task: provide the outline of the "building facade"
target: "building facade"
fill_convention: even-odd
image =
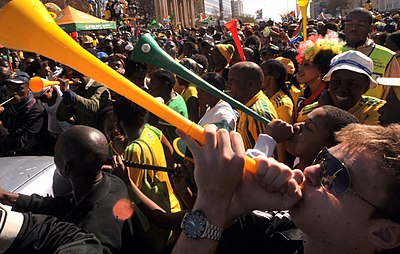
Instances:
[[[243,2],[240,0],[233,1],[233,0],[231,2],[232,13],[232,17],[235,18],[243,15]]]
[[[387,12],[396,11],[400,10],[400,0],[372,0],[371,2],[374,10],[381,12]],[[313,0],[310,4],[310,13],[312,18],[317,18],[320,12],[329,13],[328,8],[329,1],[336,1],[334,0]],[[350,10],[354,8],[363,6],[366,0],[348,0],[348,5],[340,10],[336,13],[331,13],[333,16],[338,15],[345,16]]]
[[[220,16],[220,10],[219,5],[220,7],[220,1],[222,1],[223,9],[223,14],[224,20],[230,20],[232,17],[232,9],[230,0],[204,0],[204,12],[208,15],[212,15],[214,20],[217,20]]]
[[[162,22],[165,16],[175,16],[174,21],[175,24],[179,23],[186,27],[194,27],[195,21],[195,0],[154,0],[156,18],[158,22]]]
[[[400,10],[400,0],[374,0],[375,4],[373,7],[377,9],[380,12],[395,11]]]

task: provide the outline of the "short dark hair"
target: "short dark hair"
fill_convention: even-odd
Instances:
[[[195,61],[204,68],[203,69],[203,70],[207,70],[209,67],[209,63],[207,57],[201,54],[195,54],[195,55],[191,57],[194,61]]]
[[[221,91],[223,91],[226,89],[225,80],[222,76],[217,73],[213,72],[210,72],[203,75],[202,74],[202,79],[203,79]]]
[[[325,105],[320,107],[325,110],[325,117],[327,121],[327,123],[325,127],[327,131],[330,135],[327,141],[331,144],[336,144],[339,142],[337,142],[335,137],[336,133],[346,126],[353,123],[359,123],[359,120],[352,114],[347,111],[341,109],[334,106],[329,105]]]
[[[276,83],[280,86],[281,89],[286,86],[285,82],[286,82],[287,75],[287,71],[283,63],[274,59],[269,59],[265,61],[259,66],[264,70],[266,70],[267,74],[271,75],[274,79]]]
[[[327,50],[321,50],[316,54],[314,58],[313,63],[318,69],[321,73],[323,75],[325,75],[330,69],[331,59],[337,55],[336,53],[329,49],[325,49]]]
[[[153,73],[153,77],[159,79],[162,83],[166,85],[171,89],[173,88],[176,82],[176,79],[173,73],[170,72],[162,69],[158,69]]]
[[[373,17],[371,13],[366,9],[362,7],[358,7],[353,9],[347,14],[346,18],[346,20],[348,16],[355,13],[365,15],[365,16],[367,19],[370,25],[373,21]]]
[[[124,97],[120,97],[115,101],[114,106],[114,115],[115,115],[117,119],[117,123],[121,122],[119,121],[124,121],[124,122],[134,126],[141,126],[145,124],[147,122],[149,114],[147,110],[141,107],[135,103]]]

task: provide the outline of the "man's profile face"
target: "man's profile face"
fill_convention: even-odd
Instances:
[[[24,84],[12,83],[14,82],[10,82],[6,84],[6,90],[7,98],[15,97],[13,101],[11,101],[11,104],[16,104],[25,100],[28,96],[30,92],[29,87],[30,86],[26,83]]]
[[[317,165],[306,167],[304,172],[306,180],[302,190],[303,196],[302,200],[294,207],[290,211],[291,216],[296,225],[307,235],[318,241],[334,245],[345,244],[353,246],[358,243],[361,246],[367,244],[366,235],[371,222],[375,209],[370,205],[349,191],[341,195],[335,195],[323,188],[320,183],[320,173],[321,167]],[[344,163],[349,170],[351,177],[351,189],[376,207],[385,207],[385,202],[387,199],[386,188],[390,179],[378,165],[377,158],[372,151],[362,151],[351,149],[351,145],[346,145],[342,143],[330,149],[330,153]],[[366,242],[359,242],[361,240]]]
[[[370,80],[367,75],[347,70],[338,70],[332,73],[331,79],[329,83],[329,93],[334,105],[332,105],[345,110],[347,110],[354,106],[361,98],[364,93],[368,90],[369,86]]]
[[[345,34],[346,38],[346,43],[350,45],[348,46],[354,47],[362,45],[366,40],[368,36],[368,35],[372,30],[372,25],[367,15],[366,14],[353,12],[349,14],[346,18]]]
[[[228,80],[226,83],[227,90],[229,91],[228,94],[235,99],[242,103],[247,103],[247,101],[244,101],[245,96],[246,92],[244,88],[245,87],[247,82],[243,79],[243,69],[235,67],[232,67],[228,74]]]
[[[0,66],[0,82],[8,78],[9,75],[11,74],[10,69],[9,67]]]
[[[329,145],[328,142],[331,133],[328,132],[326,126],[330,123],[327,123],[326,114],[324,108],[317,108],[308,114],[305,122],[295,124],[300,128],[295,131],[293,136],[285,142],[286,150],[294,156],[304,159],[314,158],[322,148]]]

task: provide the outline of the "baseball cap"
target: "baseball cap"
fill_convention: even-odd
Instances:
[[[42,90],[38,92],[34,92],[33,95],[36,99],[39,98],[44,94],[50,90],[51,86],[47,86],[42,89]]]
[[[338,70],[347,70],[367,75],[370,80],[370,88],[374,88],[377,86],[377,82],[375,80],[372,76],[374,66],[373,62],[369,57],[358,51],[352,50],[340,54],[336,56],[331,60],[331,64],[329,72],[323,77],[323,81],[330,81],[332,73]]]
[[[202,43],[206,43],[210,45],[210,46],[214,46],[214,38],[211,36],[206,34],[203,36],[203,40]]]
[[[20,71],[16,71],[18,72],[13,72],[9,77],[9,78],[2,81],[1,83],[3,86],[3,84],[11,82],[11,83],[22,84],[29,83],[30,79],[30,77],[26,72]]]
[[[6,252],[13,242],[17,236],[23,224],[24,218],[23,214],[17,212],[11,211],[11,207],[0,204],[0,253]]]

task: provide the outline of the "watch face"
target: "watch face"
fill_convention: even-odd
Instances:
[[[206,224],[206,220],[204,216],[196,211],[197,212],[186,214],[185,218],[182,225],[185,233],[188,237],[193,238],[198,238],[202,236],[205,230]]]

